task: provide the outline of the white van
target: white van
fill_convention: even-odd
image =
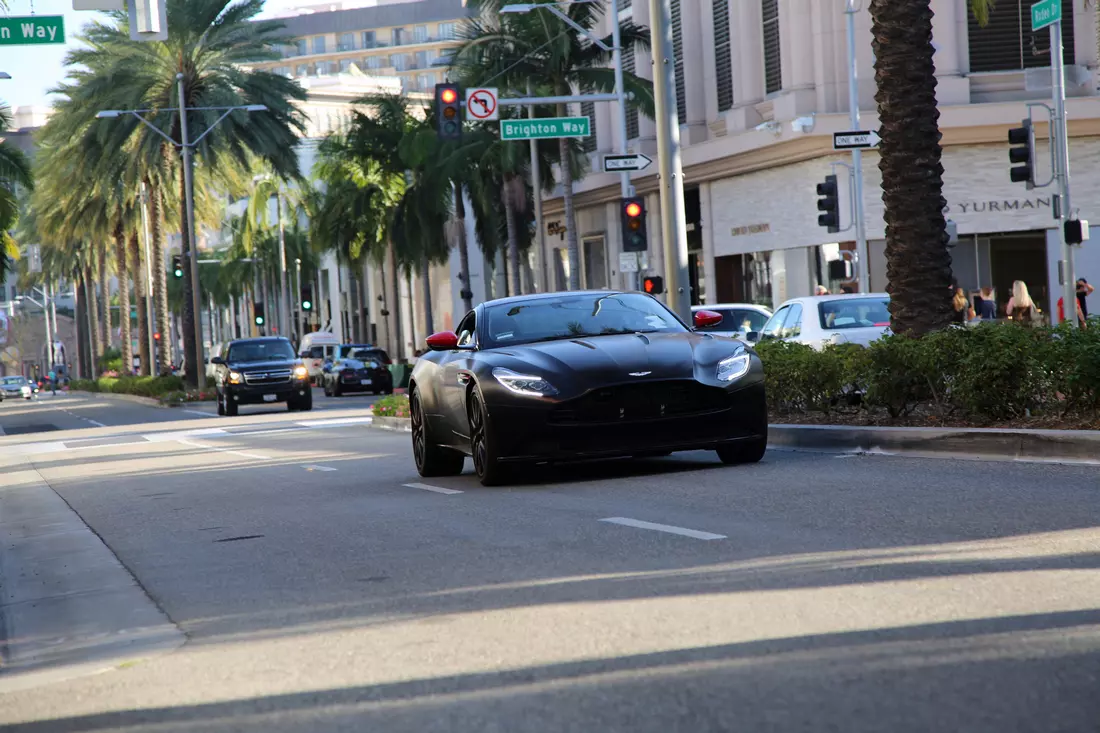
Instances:
[[[320,378],[324,361],[335,359],[336,351],[341,342],[335,335],[330,332],[317,331],[305,334],[300,343],[298,353],[308,370],[311,381],[318,382]]]

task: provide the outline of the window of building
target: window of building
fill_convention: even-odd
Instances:
[[[582,146],[585,152],[591,153],[597,151],[596,125],[595,104],[592,102],[583,102],[580,107],[581,111],[581,115],[589,118],[590,132],[590,136],[582,139]]]
[[[627,138],[629,140],[638,138],[639,134],[639,112],[634,106],[628,103],[626,116]],[[629,50],[622,53],[622,63],[624,74],[635,74],[636,64],[634,51]]]
[[[407,69],[407,56],[404,54],[394,54],[390,56],[390,65],[395,69],[399,71],[403,71]]]
[[[405,41],[404,39],[406,34],[405,29],[401,28],[394,28],[391,32],[391,39],[393,45],[402,45]]]
[[[317,36],[313,38],[312,45],[312,49],[314,54],[326,53],[326,40],[325,36]]]
[[[628,9],[632,7],[632,0],[620,0],[619,5],[619,10],[622,11]]]
[[[368,49],[375,48],[377,44],[375,31],[366,31],[362,32],[362,40],[363,48]]]
[[[439,37],[440,40],[451,40],[455,38],[456,24],[453,22],[447,22],[445,23],[440,23],[438,27]]]
[[[686,109],[686,85],[683,72],[683,39],[681,17],[681,0],[671,0],[671,17],[673,41],[673,51],[675,70],[675,87],[679,125],[685,124],[687,120]]]
[[[298,77],[304,77],[308,76],[309,72],[309,66],[305,64],[301,64],[296,67],[295,74]]]
[[[778,0],[762,0],[764,61],[765,73],[765,93],[770,94],[780,91],[782,87],[782,74],[780,48],[780,24],[778,4]]]
[[[377,55],[371,56],[365,58],[365,62],[366,68],[373,69],[379,69],[382,67],[382,63],[383,57]]]
[[[424,52],[427,62],[429,66],[437,60],[438,54],[433,50],[428,50]]]
[[[348,59],[344,59],[339,62],[339,71],[342,73],[348,72],[353,62],[352,60]]]
[[[428,58],[427,52],[423,51],[419,51],[415,53],[415,67],[420,69],[427,68],[429,63]]]
[[[308,43],[307,39],[297,39],[295,42],[295,47],[296,55],[303,56],[308,54]]]
[[[274,74],[289,77],[290,75],[290,68],[285,66],[276,67],[272,70]]]
[[[733,82],[731,52],[729,0],[713,0],[714,53],[716,72],[717,105],[720,112],[730,110],[733,105]]]
[[[418,25],[414,27],[413,34],[414,43],[422,43],[428,41],[428,30],[426,25]]]
[[[355,40],[354,33],[343,33],[339,35],[338,44],[338,51],[347,51],[354,50],[355,46]]]
[[[315,66],[317,76],[323,76],[328,74],[328,64],[325,62],[318,62]]]
[[[1030,1],[1018,0],[999,0],[990,11],[988,24],[982,28],[974,19],[972,14],[968,13],[968,44],[971,72],[1009,71],[1050,66],[1050,54],[1049,33],[1047,29],[1031,32]],[[1068,65],[1075,64],[1073,17],[1074,3],[1070,0],[1062,0],[1063,60]]]
[[[428,91],[432,89],[435,82],[433,74],[421,74],[417,76],[417,82],[421,91]]]

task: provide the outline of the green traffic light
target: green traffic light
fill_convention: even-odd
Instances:
[[[310,301],[307,300],[302,302],[302,309],[306,311],[312,310],[311,309],[312,305]]]
[[[256,325],[263,325],[265,319],[261,316],[257,316],[256,318],[255,316],[255,321]]]
[[[183,273],[182,269],[177,268],[174,272],[174,276],[177,278],[182,278],[183,274]]]

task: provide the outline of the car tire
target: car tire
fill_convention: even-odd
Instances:
[[[333,385],[331,392],[332,392],[332,396],[337,398],[341,397],[343,393],[338,380]]]
[[[483,486],[499,486],[510,482],[514,474],[511,467],[501,463],[496,448],[495,432],[479,386],[474,386],[469,394],[467,411],[470,427],[471,450],[475,471]]]
[[[718,458],[725,464],[732,465],[754,463],[759,462],[766,452],[767,440],[766,435],[742,441],[729,445],[722,446],[717,449]]]
[[[226,409],[224,400],[222,394],[218,392],[217,397],[217,414],[220,416],[226,416]]]
[[[236,417],[239,413],[239,407],[238,403],[232,400],[229,395],[225,395],[224,399],[225,403],[225,416]]]
[[[428,423],[425,418],[418,392],[414,390],[410,396],[410,411],[414,460],[419,474],[425,478],[460,475],[464,468],[465,456],[459,452],[440,447],[433,440]]]
[[[288,411],[308,411],[312,410],[312,393],[308,391],[306,396],[301,398],[296,398],[292,397],[287,400]]]

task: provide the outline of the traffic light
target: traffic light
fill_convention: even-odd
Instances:
[[[646,216],[644,199],[640,197],[624,198],[621,203],[621,216],[623,247],[623,252],[646,252],[648,248],[648,240],[646,228]]]
[[[172,268],[173,276],[178,279],[183,277],[184,272],[183,271],[182,259],[181,255],[172,255]]]
[[[301,300],[300,302],[302,311],[312,311],[312,294],[310,286],[303,286],[301,289]]]
[[[833,233],[840,231],[839,223],[839,205],[837,179],[837,175],[828,175],[823,183],[817,184],[816,190],[819,197],[816,208],[823,213],[818,216],[818,226],[826,227],[828,232]]]
[[[261,326],[265,323],[264,310],[264,304],[260,302],[254,302],[253,306],[254,314],[254,321],[256,325]]]
[[[663,278],[659,276],[651,276],[643,279],[643,291],[648,294],[653,295],[662,294],[664,291]]]
[[[1013,167],[1010,168],[1010,178],[1012,182],[1024,182],[1028,190],[1035,188],[1035,143],[1034,130],[1030,119],[1023,119],[1021,127],[1010,129],[1008,133],[1009,147],[1009,160]]]
[[[439,140],[460,140],[462,135],[461,108],[459,98],[459,85],[450,83],[435,84],[435,102],[437,118],[437,135]]]

